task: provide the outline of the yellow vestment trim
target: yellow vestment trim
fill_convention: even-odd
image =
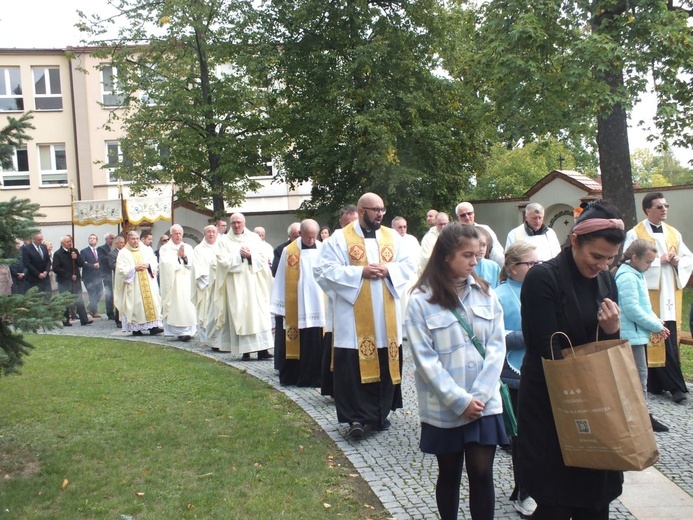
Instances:
[[[674,229],[663,222],[662,223],[667,248],[667,252],[672,252],[678,255],[678,242],[677,235]],[[680,338],[680,328],[682,312],[683,298],[683,290],[678,288],[678,285],[674,279],[676,312],[677,338]],[[649,294],[652,308],[656,315],[660,317],[660,290],[654,290],[650,289]],[[644,222],[641,222],[634,227],[636,234],[639,239],[645,239],[656,244],[655,240],[647,231]],[[658,251],[660,257],[663,253]]]
[[[300,258],[301,250],[298,244],[300,237],[289,244],[286,248],[285,283],[285,317],[286,359],[300,359],[300,335],[298,325],[298,283],[300,275]]]
[[[362,383],[380,382],[380,371],[375,334],[375,319],[373,311],[370,280],[363,279],[362,286],[354,306],[354,312],[361,379]],[[387,336],[389,368],[393,384],[401,384],[401,377],[399,363],[399,347],[397,336],[396,301],[383,280],[382,285]],[[366,266],[368,263],[364,238],[356,233],[353,221],[343,229],[351,266]],[[392,232],[389,228],[381,227],[378,241],[379,249],[380,263],[388,263],[394,260],[394,244]]]
[[[150,276],[149,270],[135,271],[139,279],[140,291],[143,303],[143,307],[145,312],[146,323],[157,321],[157,314],[154,305],[151,290],[151,288],[148,277]],[[140,249],[134,249],[129,244],[125,247],[132,253],[135,265],[145,263]]]

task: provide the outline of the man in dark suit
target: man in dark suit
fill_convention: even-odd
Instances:
[[[28,288],[28,285],[26,281],[27,270],[22,257],[22,242],[20,239],[16,239],[16,250],[17,255],[15,263],[9,265],[9,267],[13,282],[12,289],[12,294],[24,294]]]
[[[61,238],[61,247],[54,253],[53,260],[53,270],[56,276],[59,292],[69,292],[76,295],[77,299],[75,303],[79,318],[82,325],[88,325],[94,323],[88,317],[84,303],[82,299],[82,289],[80,272],[80,268],[84,266],[84,261],[77,250],[72,247],[72,239],[68,234]],[[70,308],[66,307],[65,313],[64,326],[71,326],[70,319]]]
[[[37,287],[39,292],[47,293],[50,297],[51,290],[49,274],[51,265],[51,260],[46,246],[43,242],[43,235],[39,232],[34,237],[31,243],[23,245],[21,249],[22,259],[27,273],[26,278],[29,288]]]
[[[98,255],[99,267],[101,273],[106,311],[107,316],[109,320],[114,319],[115,316],[114,311],[113,297],[112,280],[112,271],[109,265],[108,256],[111,251],[113,242],[115,237],[114,233],[107,233],[104,237],[105,243],[97,248]]]
[[[84,261],[84,265],[82,269],[82,279],[86,287],[89,297],[88,310],[92,317],[99,318],[102,316],[98,313],[98,305],[104,290],[98,254],[96,247],[99,238],[94,234],[88,236],[88,246],[79,253]]]

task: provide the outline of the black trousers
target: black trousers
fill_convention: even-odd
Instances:
[[[89,320],[84,303],[82,299],[81,282],[77,281],[74,282],[71,281],[67,282],[59,282],[58,285],[60,293],[67,292],[71,293],[77,296],[77,299],[74,305],[80,320],[81,324],[86,324]],[[71,308],[69,305],[65,310],[64,319],[65,323],[69,323],[71,312]]]

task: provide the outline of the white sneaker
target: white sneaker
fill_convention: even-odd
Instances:
[[[515,500],[513,503],[515,509],[523,516],[529,517],[533,514],[537,506],[535,501],[532,497],[528,497],[523,500]]]

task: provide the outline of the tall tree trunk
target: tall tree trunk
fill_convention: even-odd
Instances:
[[[636,225],[636,213],[627,129],[627,114],[621,102],[603,105],[597,116],[597,141],[604,198],[613,204],[621,211],[627,229]],[[628,0],[605,1],[595,1],[592,29],[595,33],[600,33],[614,39],[613,19],[628,10]],[[618,99],[624,88],[623,69],[616,56],[610,56],[611,67],[596,73],[596,79],[607,84],[612,98]]]

